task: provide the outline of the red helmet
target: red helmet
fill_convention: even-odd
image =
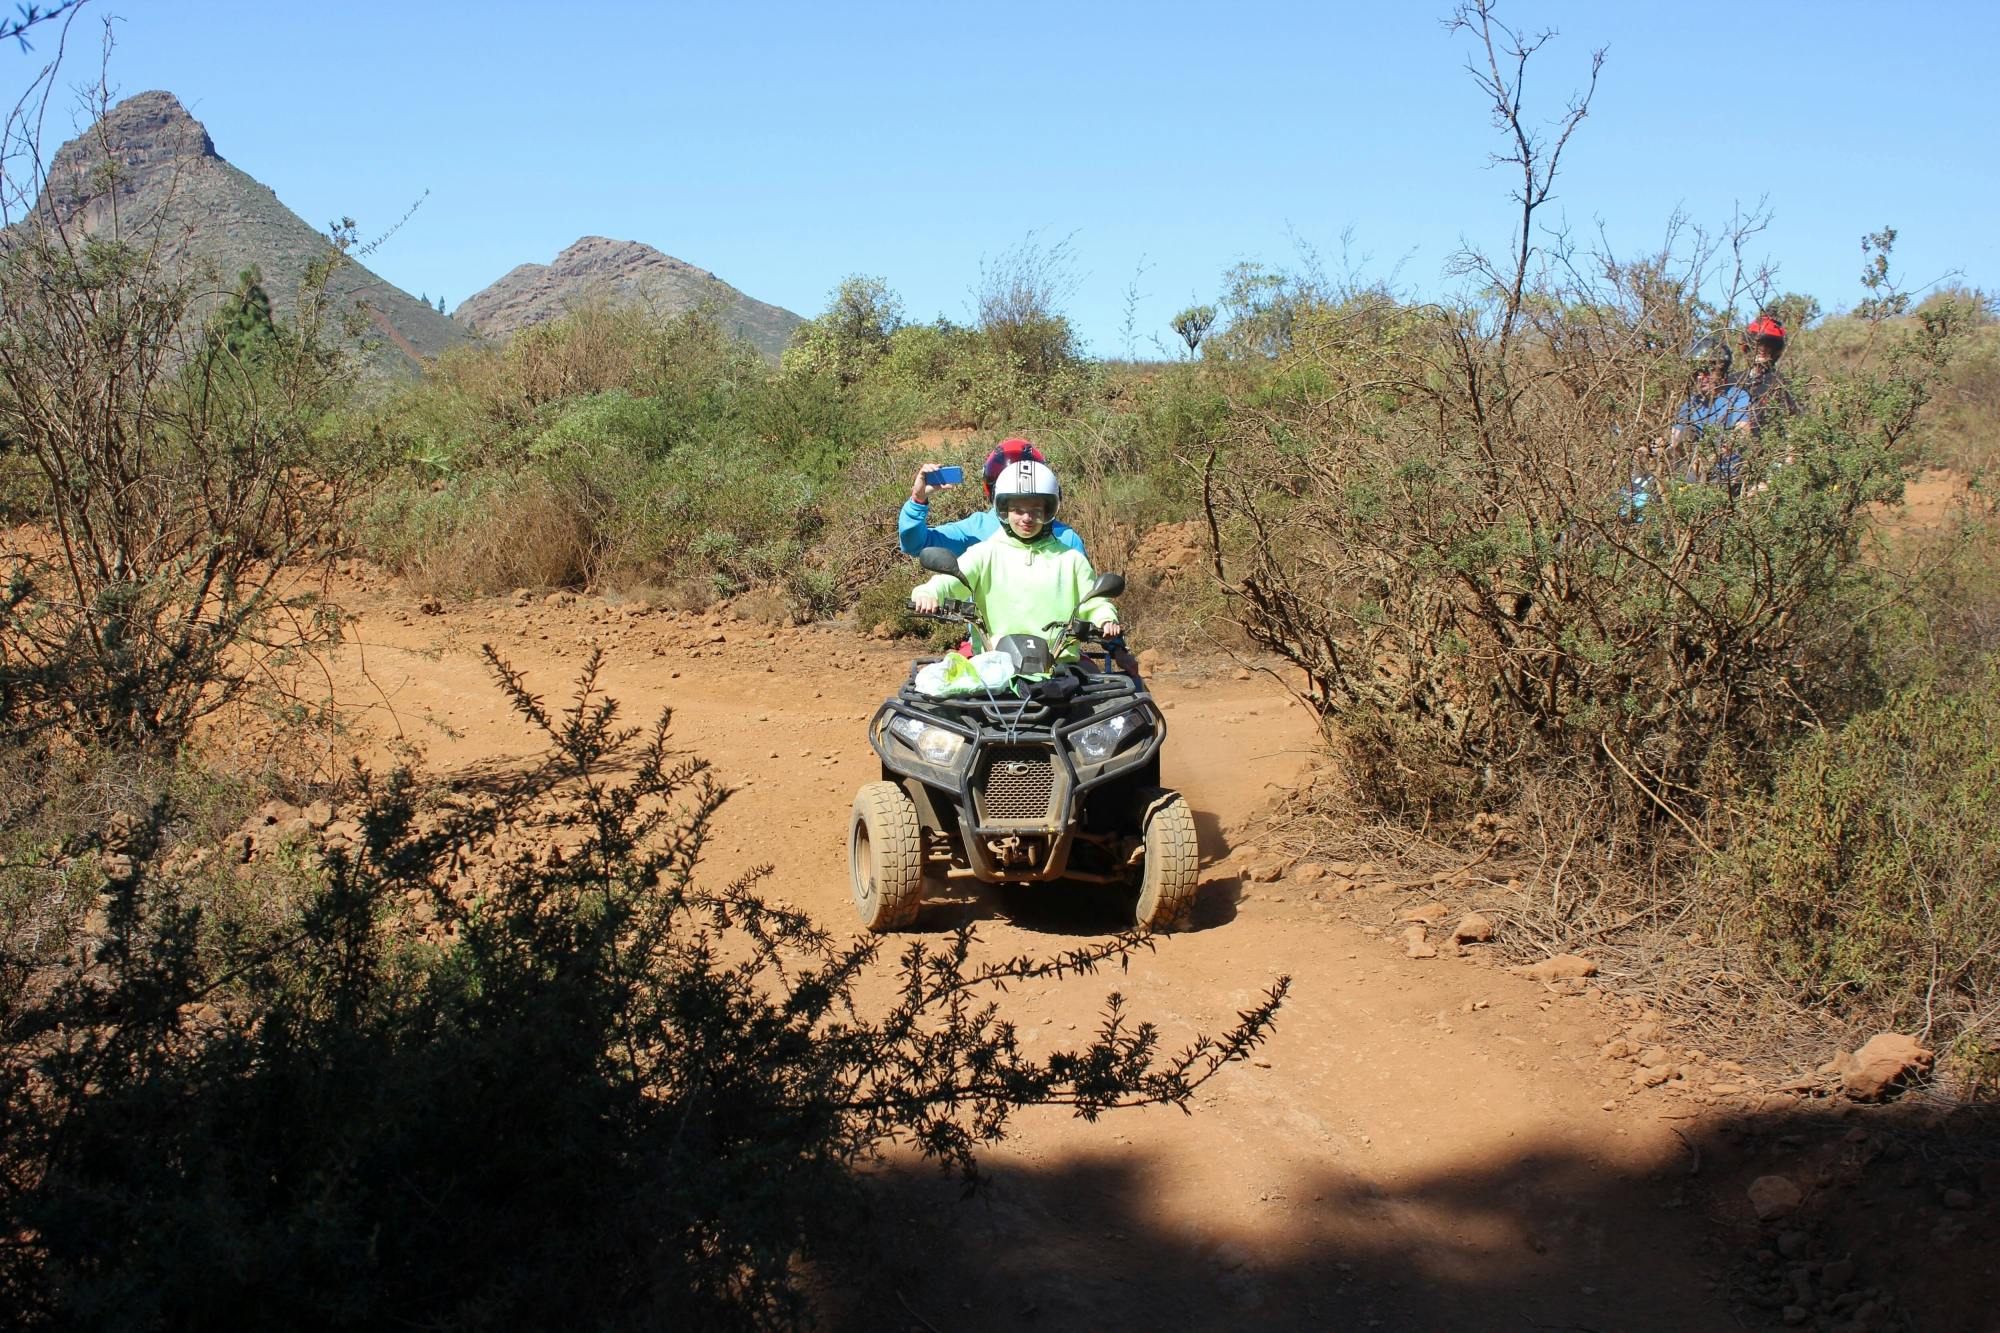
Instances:
[[[1024,461],[1046,463],[1046,459],[1035,445],[1025,439],[1016,437],[1004,440],[992,452],[984,464],[983,477],[985,492],[989,500],[993,497],[996,478],[1008,464]]]
[[[1781,356],[1786,344],[1787,334],[1782,324],[1770,312],[1763,312],[1745,328],[1742,341],[1746,348],[1760,348],[1769,352],[1773,361]]]

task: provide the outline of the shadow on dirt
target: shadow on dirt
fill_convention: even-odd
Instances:
[[[997,1164],[980,1193],[961,1201],[958,1183],[915,1164],[882,1167],[868,1183],[875,1256],[862,1261],[865,1279],[823,1287],[822,1310],[835,1330],[1163,1329],[1698,1330],[1804,1327],[1825,1330],[1994,1330],[2000,1268],[2000,1119],[1963,1112],[1947,1117],[1914,1106],[1875,1110],[1808,1106],[1796,1111],[1687,1121],[1679,1147],[1644,1170],[1619,1170],[1571,1145],[1543,1144],[1497,1159],[1486,1153],[1423,1177],[1376,1178],[1356,1145],[1328,1141],[1322,1163],[1286,1176],[1277,1156],[1244,1159],[1213,1207],[1176,1213],[1160,1192],[1159,1161],[1109,1146],[1117,1124],[1076,1128],[1077,1152],[1054,1165]],[[1797,1210],[1759,1222],[1749,1201],[1749,1182],[1775,1174],[1803,1192]]]

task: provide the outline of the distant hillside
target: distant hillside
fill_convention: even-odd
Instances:
[[[166,209],[164,234],[175,256],[214,264],[226,289],[242,269],[256,266],[279,313],[292,311],[309,262],[329,251],[330,240],[279,202],[273,191],[220,157],[208,133],[169,92],[151,90],[126,99],[56,154],[38,207],[64,225],[79,219],[92,230],[108,225],[114,201],[122,233],[131,238],[146,233]],[[353,261],[338,268],[328,285],[340,309],[359,305],[367,315],[377,365],[406,371],[469,337],[463,327]],[[114,168],[115,199],[93,187],[107,158]]]
[[[559,317],[581,304],[599,300],[612,304],[640,304],[669,316],[712,302],[719,307],[724,322],[774,362],[803,318],[790,311],[752,299],[710,273],[640,243],[587,235],[563,251],[551,264],[522,264],[460,305],[453,313],[458,322],[490,338],[504,338],[527,326]]]

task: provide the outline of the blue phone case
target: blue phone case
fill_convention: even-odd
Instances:
[[[947,466],[933,469],[926,473],[926,483],[934,486],[962,484],[964,471],[960,466]]]

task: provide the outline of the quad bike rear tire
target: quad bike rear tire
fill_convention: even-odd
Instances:
[[[915,804],[907,793],[895,783],[880,781],[861,786],[852,805],[849,840],[851,892],[861,921],[866,929],[879,933],[909,926],[916,918],[923,895],[924,874],[922,835]]]
[[[1149,794],[1144,829],[1144,849],[1140,885],[1133,918],[1136,926],[1146,930],[1169,931],[1186,924],[1193,905],[1199,878],[1199,852],[1197,832],[1191,809],[1179,793],[1161,790]]]

